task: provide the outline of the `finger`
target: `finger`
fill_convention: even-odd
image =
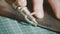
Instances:
[[[16,0],[18,4],[22,7],[25,7],[27,4],[27,0]]]
[[[27,0],[16,0],[17,2],[27,14],[30,14],[30,12],[26,6],[27,4]],[[20,7],[17,8],[20,9]]]
[[[60,0],[48,0],[55,14],[58,19],[60,19]]]
[[[44,17],[43,6],[43,0],[33,0],[33,9],[34,13],[37,18],[43,18]]]

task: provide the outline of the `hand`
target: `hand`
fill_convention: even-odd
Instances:
[[[60,20],[60,0],[48,0],[48,1],[50,4],[56,17]]]
[[[43,7],[43,0],[33,0],[33,9],[34,13],[33,11],[34,14],[38,19],[43,18],[44,18],[44,14]],[[60,9],[59,11],[60,7],[59,2],[60,4],[59,0],[48,0],[48,1],[50,4],[57,18],[60,19]],[[27,5],[27,0],[16,0],[18,4],[22,6],[23,7]]]

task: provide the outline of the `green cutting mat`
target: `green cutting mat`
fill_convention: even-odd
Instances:
[[[0,15],[0,34],[57,34],[57,33],[44,29],[39,27],[35,27],[31,25],[27,25],[29,24],[23,22],[19,22],[15,20],[10,19],[5,17],[1,17]]]

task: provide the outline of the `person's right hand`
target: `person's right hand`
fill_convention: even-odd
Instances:
[[[44,18],[44,14],[43,7],[43,0],[32,0],[33,2],[33,9],[34,13],[33,11],[34,14],[38,19],[43,18]],[[59,0],[48,0],[50,4],[51,5],[54,12],[57,18],[60,19],[60,4]],[[16,0],[18,4],[22,6],[22,7],[26,6],[27,2],[27,0]]]

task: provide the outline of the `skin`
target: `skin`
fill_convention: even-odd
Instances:
[[[55,16],[58,17],[56,18],[60,20],[60,0],[48,0],[48,1],[50,4],[52,8],[54,13],[55,13]]]
[[[38,19],[43,18],[44,18],[44,14],[43,7],[43,0],[32,0],[33,2],[33,9],[34,13],[33,11],[34,14]],[[50,4],[57,18],[60,20],[60,0],[48,0],[48,1]],[[27,0],[16,0],[19,5],[23,7],[27,5]]]

